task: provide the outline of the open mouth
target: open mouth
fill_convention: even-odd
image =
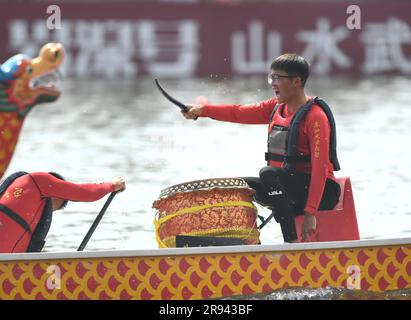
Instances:
[[[280,96],[280,91],[278,90],[276,90],[274,91],[277,98],[281,97]]]
[[[34,90],[35,89],[41,89],[39,88],[60,92],[61,90],[61,76],[58,70],[53,70],[30,80],[29,85],[30,88]]]

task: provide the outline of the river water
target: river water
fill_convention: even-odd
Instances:
[[[263,165],[266,145],[266,125],[240,125],[205,119],[190,121],[183,118],[176,107],[167,102],[157,90],[151,78],[144,78],[133,81],[64,79],[63,94],[55,103],[36,106],[26,119],[14,157],[6,174],[19,170],[32,171],[57,171],[73,182],[109,181],[116,176],[125,176],[128,190],[116,196],[87,246],[87,250],[132,249],[157,249],[153,223],[155,213],[151,206],[161,190],[172,185],[198,179],[221,177],[255,176]],[[361,239],[411,237],[411,209],[409,203],[411,192],[411,148],[411,99],[409,78],[384,76],[369,79],[335,78],[310,79],[306,93],[323,97],[333,109],[337,124],[339,157],[342,169],[336,176],[351,176]],[[186,102],[205,101],[216,103],[249,103],[269,98],[273,93],[263,77],[225,79],[212,77],[205,79],[163,80],[162,85],[175,96]],[[55,214],[44,251],[72,251],[77,248],[104,203],[103,199],[92,203],[69,203],[66,209]],[[282,243],[279,225],[273,222],[262,230],[261,241],[265,244]],[[262,214],[269,213],[260,208]]]

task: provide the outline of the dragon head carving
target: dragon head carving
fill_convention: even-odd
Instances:
[[[31,59],[24,55],[18,54],[7,60],[4,64],[0,65],[0,90],[3,89],[3,94],[0,92],[0,99],[2,95],[4,100],[0,100],[0,111],[1,111],[3,101],[3,109],[8,109],[12,111],[13,107],[19,114],[24,116],[36,104],[55,101],[59,96],[61,92],[60,83],[60,77],[58,69],[64,58],[64,50],[62,45],[58,43],[48,43],[41,48],[38,57]]]

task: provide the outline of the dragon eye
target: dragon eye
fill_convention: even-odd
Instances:
[[[32,66],[28,65],[28,67],[27,65],[25,71],[27,74],[31,74],[33,71],[33,70]]]

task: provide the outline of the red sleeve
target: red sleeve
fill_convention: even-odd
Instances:
[[[270,99],[257,103],[253,104],[243,105],[204,105],[203,111],[200,117],[209,117],[217,120],[237,123],[248,124],[268,124],[270,115],[275,106],[277,102],[276,98],[270,98]]]
[[[47,197],[54,197],[67,200],[86,202],[90,202],[98,200],[107,194],[114,191],[115,187],[114,183],[99,183],[77,184],[59,179],[47,173],[42,172],[30,173],[42,196]]]
[[[307,202],[304,211],[313,214],[317,211],[322,197],[327,177],[327,171],[329,160],[330,128],[328,119],[321,107],[314,106],[307,115],[306,122],[306,127],[308,139],[310,147],[311,161],[311,177]]]

